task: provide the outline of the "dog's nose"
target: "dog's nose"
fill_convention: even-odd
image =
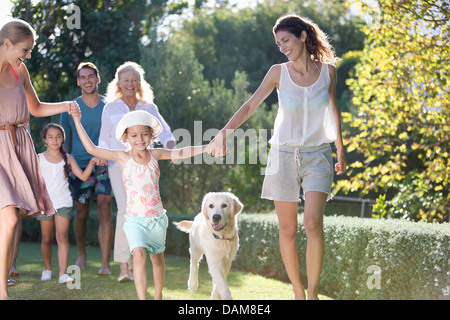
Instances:
[[[214,223],[216,223],[220,221],[221,220],[221,216],[218,214],[214,214],[212,217]]]

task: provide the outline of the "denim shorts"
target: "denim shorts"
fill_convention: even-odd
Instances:
[[[162,214],[149,217],[136,217],[125,215],[126,220],[123,227],[129,246],[131,254],[135,248],[140,247],[145,248],[147,254],[159,254],[165,250],[165,246],[168,223],[168,218],[166,214]]]
[[[66,218],[70,220],[71,218],[72,207],[64,207],[56,209],[56,215]],[[45,216],[39,217],[36,219],[40,221],[45,220],[54,220],[54,215],[53,215],[49,217]]]
[[[310,191],[317,191],[327,193],[331,199],[331,188],[334,174],[333,167],[332,153],[330,144],[326,144],[316,147],[302,147],[282,146],[272,145],[269,155],[262,189],[261,198],[278,201],[300,202],[300,188],[304,194]]]

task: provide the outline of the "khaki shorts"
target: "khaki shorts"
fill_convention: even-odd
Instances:
[[[261,198],[278,201],[300,202],[300,188],[304,194],[310,191],[317,191],[327,193],[331,199],[331,188],[334,174],[333,167],[332,153],[330,144],[326,144],[316,147],[312,147],[272,146],[269,155],[262,190]]]

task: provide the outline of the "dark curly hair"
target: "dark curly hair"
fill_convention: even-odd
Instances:
[[[275,36],[278,31],[288,31],[297,37],[301,36],[302,31],[306,31],[307,35],[305,44],[308,51],[311,55],[311,58],[316,61],[334,64],[340,59],[336,57],[334,47],[328,42],[328,37],[313,21],[308,18],[300,16],[296,14],[290,14],[282,16],[278,19],[273,28],[273,33]]]

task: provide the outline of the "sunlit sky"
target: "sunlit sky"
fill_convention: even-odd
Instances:
[[[12,3],[8,0],[0,0],[0,26],[4,24],[11,16],[10,11],[11,13]],[[241,8],[255,5],[256,3],[260,1],[261,0],[231,0],[230,2],[233,4],[237,4],[238,8]],[[189,3],[193,4],[196,0],[189,0]]]
[[[12,3],[8,0],[0,0],[0,27],[10,19],[11,19],[11,13]],[[258,2],[262,2],[262,0],[230,0],[231,5],[232,4],[237,4],[237,8],[242,8],[251,6],[255,6]],[[354,5],[352,5],[352,11],[356,14],[357,9],[356,9]],[[188,0],[188,2],[192,5],[194,4],[195,0]],[[38,2],[38,0],[33,0],[33,2]],[[355,1],[350,1],[351,4]]]

